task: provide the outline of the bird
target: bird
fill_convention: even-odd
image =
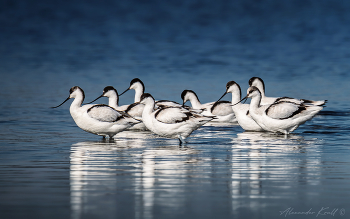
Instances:
[[[145,86],[143,82],[138,78],[133,78],[135,79],[131,80],[129,88],[128,88],[123,92],[120,95],[120,96],[132,89],[136,90],[135,91],[135,94],[134,103],[139,102],[140,102],[141,96],[145,91]],[[156,103],[155,107],[173,107],[171,106],[181,107],[182,105],[174,101],[166,100],[157,100]]]
[[[214,119],[214,116],[206,116],[193,112],[181,107],[172,107],[160,108],[155,110],[155,101],[151,94],[147,93],[141,94],[141,103],[145,104],[144,110],[142,114],[142,119],[146,127],[153,132],[158,135],[163,137],[172,138],[178,138],[180,145],[186,143],[186,139],[192,132],[200,127],[206,123]]]
[[[301,104],[299,103],[284,101],[274,102],[273,104],[263,105],[260,104],[262,97],[260,90],[257,87],[253,86],[248,88],[247,92],[247,96],[242,99],[243,100],[249,98],[251,98],[249,113],[256,123],[261,126],[264,130],[277,133],[281,133],[286,135],[292,132],[307,121],[313,118],[317,113],[323,109],[323,106]]]
[[[143,82],[138,78],[135,78],[131,80],[129,88],[128,88],[123,92],[120,95],[120,96],[127,92],[129,90],[134,89],[135,91],[135,95],[134,102],[140,102],[141,98],[141,96],[145,91],[145,87]]]
[[[246,131],[255,131],[259,132],[261,131],[265,131],[260,125],[259,126],[251,116],[249,112],[249,104],[244,104],[240,102],[241,98],[241,89],[239,85],[234,81],[229,81],[226,85],[226,91],[218,101],[220,101],[226,94],[231,93],[232,95],[232,102],[231,107],[236,117],[236,119],[239,125]]]
[[[183,106],[189,100],[191,104],[193,109],[198,110],[203,110],[202,114],[208,116],[215,116],[215,118],[212,122],[230,123],[234,123],[237,122],[236,118],[231,106],[231,102],[227,101],[221,101],[211,102],[203,104],[201,104],[197,95],[193,90],[185,90],[181,93],[181,97],[183,101]]]
[[[257,77],[253,77],[249,79],[249,83],[248,81],[250,87],[253,86],[257,87],[260,90],[261,94],[261,105],[265,105],[274,103],[276,101],[286,101],[293,102],[301,104],[301,103],[309,105],[313,105],[322,106],[326,104],[327,100],[314,101],[314,100],[299,99],[288,97],[282,97],[276,98],[278,97],[266,97],[265,94],[265,86],[264,82],[261,78]]]
[[[94,100],[88,103],[89,104],[93,103],[94,102],[102,97],[108,97],[109,101],[109,102],[108,106],[112,107],[117,110],[123,111],[134,118],[140,120],[142,120],[142,114],[144,106],[145,105],[138,102],[128,105],[118,106],[119,98],[119,96],[117,90],[112,86],[106,86],[103,90],[103,91],[102,95],[101,95]],[[130,130],[148,130],[142,122],[139,123],[127,129]]]
[[[99,104],[91,105],[93,104],[82,105],[85,98],[84,91],[78,86],[73,86],[70,90],[70,95],[64,102],[59,105],[51,108],[55,108],[59,107],[72,98],[75,98],[70,107],[70,113],[77,126],[83,130],[90,133],[102,136],[104,138],[109,137],[111,140],[116,134],[125,130],[140,122],[140,121],[133,118],[127,114],[117,110],[112,107],[103,104]]]
[[[92,101],[86,104],[90,104],[96,101],[102,97],[108,97],[108,106],[112,107],[117,110],[124,111],[130,106],[128,105],[119,106],[119,96],[117,90],[112,86],[106,86],[103,90],[103,91],[102,95],[101,95]]]

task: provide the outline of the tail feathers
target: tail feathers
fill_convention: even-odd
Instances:
[[[204,118],[198,121],[200,122],[208,122],[212,120],[218,118],[215,116],[206,116],[204,117],[202,117]]]
[[[125,120],[125,121],[137,124],[138,123],[142,122],[142,119],[139,117],[134,117],[127,113],[123,111],[118,111],[123,117]]]
[[[124,124],[125,125],[132,126],[142,122],[142,120],[137,119],[133,117],[125,117],[123,118]]]
[[[327,100],[314,101],[312,100],[300,99],[302,100],[304,104],[308,104],[318,106],[324,106],[327,102]]]
[[[309,111],[313,116],[314,114],[314,116],[318,113],[324,108],[323,106],[311,105],[305,105],[305,106],[308,112]]]

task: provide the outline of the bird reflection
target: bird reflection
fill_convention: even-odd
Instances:
[[[314,156],[318,154],[317,139],[311,139],[305,140],[304,137],[297,134],[292,134],[288,136],[270,133],[256,132],[237,133],[237,137],[232,138],[232,182],[231,186],[232,204],[233,210],[243,207],[249,207],[252,209],[256,208],[254,198],[269,198],[271,194],[263,194],[263,191],[266,191],[266,187],[270,187],[272,191],[276,191],[292,189],[297,184],[301,182],[312,185],[319,184],[319,178],[315,175],[320,175],[321,170],[318,167],[321,161],[320,157]],[[301,160],[299,156],[293,155],[293,153],[306,153]],[[291,183],[280,184],[281,180]],[[242,196],[246,196],[248,199],[242,199]],[[290,177],[290,181],[285,179]],[[273,194],[278,198],[278,194]]]
[[[193,196],[208,198],[207,202],[214,204],[209,198],[217,191],[225,191],[229,188],[223,195],[231,201],[233,212],[242,207],[257,209],[257,198],[261,199],[274,197],[281,198],[281,194],[300,185],[315,185],[320,183],[320,151],[318,139],[305,139],[302,135],[294,134],[286,136],[269,133],[249,132],[237,132],[241,129],[233,127],[204,127],[193,135],[193,147],[180,147],[172,140],[157,137],[148,132],[120,132],[114,141],[81,142],[71,146],[70,163],[70,178],[72,218],[81,218],[93,212],[103,214],[108,211],[109,217],[117,217],[118,213],[132,212],[126,217],[139,218],[156,218],[156,208],[183,209],[187,208],[186,204]],[[228,132],[227,128],[234,131]]]
[[[72,218],[82,218],[88,208],[90,208],[96,204],[93,202],[100,203],[102,197],[96,196],[96,193],[102,185],[103,189],[113,190],[117,181],[113,176],[113,170],[116,166],[114,157],[108,156],[113,154],[117,157],[121,147],[125,149],[128,145],[127,141],[123,141],[117,140],[113,141],[105,140],[94,142],[82,142],[72,145],[70,157],[70,177]],[[99,159],[99,156],[103,156],[103,159]]]
[[[160,197],[155,194],[158,191],[154,188],[157,187],[165,194],[170,197],[182,192],[186,179],[183,175],[187,175],[185,165],[190,162],[197,162],[196,157],[197,151],[189,147],[179,148],[178,145],[168,146],[169,140],[165,141],[161,144],[163,140],[158,140],[159,144],[155,145],[154,141],[148,132],[130,132],[119,136],[113,141],[105,140],[90,142],[82,142],[71,145],[70,164],[70,177],[71,199],[72,218],[81,218],[90,213],[93,209],[94,213],[100,211],[103,216],[103,209],[109,209],[108,213],[117,217],[117,210],[118,202],[115,196],[121,192],[133,190],[136,195],[133,200],[128,200],[135,204],[135,218],[153,217],[153,209],[156,199],[159,201]],[[173,201],[167,201],[167,205],[181,205],[182,201],[178,198]],[[106,197],[106,193],[112,194]],[[166,186],[170,184],[174,186]]]

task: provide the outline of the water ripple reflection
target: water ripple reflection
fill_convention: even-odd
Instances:
[[[102,215],[107,208],[110,218],[121,212],[135,218],[154,218],[154,214],[165,215],[167,211],[176,212],[181,211],[180,216],[192,210],[201,215],[224,215],[241,212],[244,208],[249,207],[253,212],[262,210],[258,205],[266,202],[266,210],[282,202],[286,202],[295,196],[295,191],[298,197],[307,199],[320,197],[318,190],[328,175],[324,173],[322,158],[322,147],[323,141],[316,138],[309,138],[296,134],[286,136],[267,133],[254,133],[246,132],[228,135],[224,127],[207,128],[213,132],[195,134],[193,139],[194,143],[191,147],[180,147],[170,144],[173,140],[158,140],[155,145],[153,136],[149,132],[139,133],[126,133],[115,141],[83,142],[71,145],[70,166],[70,181],[72,218],[81,218],[93,212]],[[215,205],[209,209],[190,209],[189,203],[200,200],[205,204]],[[201,143],[202,138],[207,139],[214,134],[223,140],[215,146],[213,142]],[[215,200],[225,200],[231,207],[220,213],[218,212],[220,208]],[[163,209],[158,213],[157,208]]]
[[[232,206],[236,209],[249,205],[252,209],[259,209],[253,207],[259,202],[255,199],[273,199],[281,201],[290,196],[289,192],[294,190],[301,185],[305,185],[309,187],[320,185],[322,176],[321,151],[320,144],[323,140],[313,139],[306,139],[302,136],[296,134],[286,136],[267,133],[260,133],[245,132],[237,134],[237,138],[232,138],[232,183],[231,187],[232,199]],[[307,191],[303,190],[304,194],[300,192],[301,197],[313,196],[317,194],[311,189]],[[276,204],[276,201],[270,201],[270,205]]]
[[[103,214],[103,209],[117,209],[108,214],[117,215],[118,208],[113,207],[118,205],[118,201],[112,196],[132,190],[135,197],[132,199],[136,209],[137,218],[141,217],[151,217],[156,195],[154,187],[158,187],[162,192],[162,198],[171,197],[175,196],[185,188],[183,186],[186,182],[186,164],[200,162],[196,157],[198,151],[187,147],[181,148],[177,146],[147,146],[147,134],[140,138],[140,133],[136,133],[139,138],[132,139],[132,133],[127,133],[128,139],[124,139],[108,142],[109,141],[93,142],[82,142],[72,145],[70,158],[71,162],[70,174],[72,218],[82,218],[92,210]],[[172,202],[167,201],[167,205],[174,207],[175,202],[182,202],[179,198]]]

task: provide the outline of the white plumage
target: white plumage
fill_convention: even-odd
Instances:
[[[284,101],[276,102],[270,105],[262,105],[260,104],[262,96],[260,91],[257,87],[253,86],[248,89],[246,98],[251,98],[251,100],[249,112],[252,117],[261,127],[267,131],[285,133],[283,134],[288,134],[292,132],[302,124],[311,119],[324,107],[320,106],[300,104],[294,102],[290,102]]]
[[[250,87],[254,86],[258,88],[260,90],[261,94],[261,103],[259,104],[264,105],[271,104],[277,101],[284,101],[293,102],[298,104],[302,104],[322,106],[327,102],[326,100],[314,101],[313,100],[299,99],[287,97],[278,97],[280,98],[274,97],[266,97],[265,94],[265,85],[262,79],[258,77],[252,77],[249,81],[249,85]]]
[[[119,106],[118,104],[119,96],[117,90],[110,86],[105,87],[102,95],[95,99],[93,102],[104,96],[109,98],[109,105],[100,104],[92,105],[93,104],[82,105],[85,97],[84,92],[80,87],[76,86],[71,88],[69,97],[62,103],[54,108],[59,107],[71,98],[75,98],[70,107],[70,113],[78,127],[90,133],[112,138],[114,135],[127,129],[138,130],[149,130],[163,137],[176,138],[180,139],[180,144],[184,143],[186,138],[195,130],[207,123],[211,121],[228,123],[237,122],[245,131],[264,131],[277,132],[288,134],[292,132],[302,124],[311,119],[321,110],[327,100],[315,101],[285,97],[279,98],[265,97],[265,85],[261,78],[254,77],[249,80],[250,87],[247,92],[247,96],[241,100],[241,90],[239,85],[233,81],[228,82],[226,86],[226,91],[218,101],[202,104],[194,91],[190,90],[184,90],[181,95],[183,101],[182,105],[173,101],[169,101],[165,100],[157,101],[149,94],[144,92],[145,88],[143,83],[140,79],[136,78],[131,81],[128,89],[121,94],[131,89],[135,89],[135,103],[129,105]],[[232,93],[232,101],[219,101],[228,93]],[[252,99],[250,105],[241,103],[241,101],[248,98]],[[191,102],[192,108],[184,105],[187,101]]]
[[[184,90],[181,95],[181,97],[183,101],[183,106],[189,100],[191,104],[193,109],[199,110],[203,110],[202,114],[208,116],[215,116],[215,118],[212,122],[232,123],[237,122],[235,115],[232,109],[231,104],[229,101],[220,101],[201,104],[197,95],[194,91],[190,90]]]
[[[140,122],[140,121],[134,119],[128,115],[109,106],[101,104],[93,105],[82,105],[85,97],[84,92],[79,86],[75,86],[70,89],[70,94],[68,98],[61,104],[52,108],[57,108],[63,104],[71,98],[75,98],[70,107],[70,113],[77,126],[84,130],[84,131],[105,137],[108,136],[111,138],[116,134]]]
[[[108,86],[104,88],[102,95],[95,99],[94,101],[90,102],[91,103],[97,100],[102,97],[108,97],[109,101],[109,106],[121,111],[123,111],[132,117],[136,119],[141,121],[142,119],[142,114],[144,106],[144,105],[138,102],[133,104],[120,106],[118,105],[119,101],[119,96],[117,91],[114,87],[110,86]],[[127,129],[130,130],[148,130],[142,122],[139,123]]]
[[[134,91],[135,89],[135,94],[134,103],[139,102],[140,102],[141,96],[145,91],[145,86],[143,82],[138,78],[134,78],[130,83],[130,86],[125,91],[120,94],[120,96],[122,95],[129,90],[133,89]],[[159,100],[157,101],[156,102],[156,108],[159,107],[171,107],[175,106],[177,107],[181,107],[182,105],[173,101],[167,100]]]
[[[231,81],[227,83],[226,87],[226,91],[222,97],[219,100],[225,96],[226,94],[231,93],[232,95],[232,109],[236,117],[238,123],[244,130],[249,131],[264,131],[264,129],[262,128],[254,121],[249,112],[249,104],[244,104],[240,102],[241,98],[241,89],[239,85],[235,82]]]
[[[184,143],[186,138],[194,131],[206,123],[212,120],[215,117],[204,116],[191,111],[185,109],[181,107],[171,107],[161,108],[154,110],[155,104],[155,100],[150,94],[146,93],[141,96],[141,103],[146,104],[142,115],[142,119],[147,128],[153,132],[163,137],[176,138],[180,139],[180,144]]]
[[[101,95],[92,101],[87,104],[90,104],[94,102],[102,97],[108,97],[108,105],[113,108],[120,111],[125,111],[128,107],[130,105],[127,105],[119,106],[119,96],[117,91],[114,87],[110,86],[106,86],[103,90],[103,91],[102,95]]]

